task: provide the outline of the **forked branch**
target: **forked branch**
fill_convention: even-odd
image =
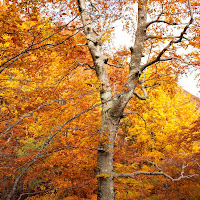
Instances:
[[[199,174],[195,174],[186,176],[181,175],[177,178],[174,178],[168,175],[162,171],[158,172],[152,172],[140,171],[136,171],[138,172],[130,173],[114,173],[112,174],[114,178],[124,177],[125,178],[134,178],[139,175],[156,175],[163,176],[172,181],[175,182],[179,181],[183,179],[191,179],[191,178],[199,176]]]
[[[200,174],[196,174],[184,175],[184,171],[187,166],[188,166],[187,164],[183,164],[182,167],[182,169],[179,177],[178,178],[174,178],[167,174],[159,167],[158,166],[157,164],[150,161],[145,161],[148,163],[152,165],[156,168],[157,172],[155,170],[151,172],[143,171],[138,171],[131,173],[113,173],[113,177],[116,178],[121,177],[130,178],[134,178],[139,175],[156,175],[163,176],[168,179],[174,182],[181,181],[179,180],[186,179],[191,179],[191,178],[200,176]]]
[[[193,22],[194,20],[193,16],[193,12],[191,6],[190,0],[188,0],[189,9],[190,15],[190,20],[187,24],[182,31],[179,36],[169,42],[162,50],[155,59],[141,66],[141,71],[142,71],[151,65],[159,61],[164,61],[160,58],[165,54],[165,52],[169,50],[169,48],[175,44],[182,42],[183,39],[188,39],[184,37],[186,36],[185,35],[190,26]],[[170,59],[172,59],[171,57]]]

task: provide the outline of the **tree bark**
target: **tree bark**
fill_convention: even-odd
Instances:
[[[134,94],[137,94],[138,97],[142,99],[146,99],[135,92],[135,88],[137,87],[137,83],[141,74],[140,65],[141,60],[142,56],[142,49],[146,36],[146,16],[145,7],[143,1],[139,0],[138,7],[138,23],[136,35],[136,41],[134,47],[131,48],[131,60],[129,68],[129,77],[121,93],[116,98],[112,98],[111,88],[108,76],[105,67],[106,60],[104,56],[101,51],[101,46],[99,42],[100,38],[96,35],[92,27],[92,22],[88,13],[86,6],[85,0],[77,0],[80,14],[83,25],[88,47],[92,57],[94,64],[94,69],[99,80],[101,84],[101,89],[100,94],[102,106],[102,119],[100,132],[99,137],[99,143],[97,153],[97,169],[98,189],[97,200],[114,200],[115,196],[113,170],[113,159],[115,139],[116,137],[120,121],[123,115],[124,110],[127,104]]]
[[[108,114],[104,114],[101,126],[101,131],[99,144],[98,149],[97,156],[98,184],[98,200],[111,200],[115,199],[114,184],[112,173],[113,171],[113,163],[114,145],[115,139],[117,132],[119,123],[119,119],[114,119]]]

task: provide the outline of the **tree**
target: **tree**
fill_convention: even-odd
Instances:
[[[70,17],[77,14],[77,6],[80,14],[86,40],[81,33],[80,21],[73,20],[63,26],[61,21],[57,26],[47,25],[47,21],[40,21],[40,9],[46,2],[35,2],[27,4],[28,15],[23,16],[24,0],[15,6],[11,4],[4,5],[6,12],[19,13],[12,16],[9,21],[2,16],[4,27],[2,41],[3,47],[21,47],[18,51],[7,51],[4,55],[1,67],[1,73],[8,75],[6,71],[13,64],[17,65],[10,72],[10,77],[21,79],[20,75],[24,73],[23,78],[28,73],[38,81],[37,88],[35,83],[22,87],[16,82],[8,87],[15,93],[1,94],[4,105],[3,114],[8,116],[9,122],[8,124],[5,117],[2,127],[3,149],[13,136],[12,131],[15,127],[23,133],[21,141],[17,141],[21,148],[16,154],[21,155],[32,149],[39,150],[27,155],[31,157],[19,159],[19,167],[23,162],[27,162],[23,170],[16,176],[14,184],[7,199],[11,199],[19,182],[32,165],[44,154],[48,145],[60,133],[65,134],[64,128],[75,129],[79,124],[77,117],[82,123],[92,119],[96,113],[89,111],[101,105],[101,112],[102,116],[98,142],[97,157],[98,199],[115,199],[114,180],[120,177],[129,177],[134,178],[139,175],[161,175],[173,181],[195,177],[197,173],[193,173],[186,176],[182,175],[178,178],[173,178],[165,173],[156,164],[151,162],[152,166],[156,167],[157,171],[138,171],[131,173],[116,173],[113,168],[113,160],[115,143],[121,120],[126,117],[125,109],[134,95],[141,100],[148,100],[148,92],[152,86],[159,85],[158,80],[162,75],[169,75],[167,81],[175,81],[175,73],[182,73],[190,65],[198,65],[198,55],[189,52],[187,56],[178,54],[177,49],[192,46],[197,52],[199,47],[198,22],[198,13],[193,13],[199,6],[197,1],[179,1],[174,4],[166,2],[154,1],[139,1],[133,5],[138,7],[137,14],[137,21],[134,46],[116,53],[112,62],[109,57],[104,55],[102,49],[107,50],[103,43],[109,40],[107,36],[110,34],[110,24],[118,20],[120,15],[129,15],[135,10],[130,7],[131,3],[127,1],[111,2],[113,1],[96,2],[79,0],[66,3],[74,14],[64,13]],[[130,56],[130,61],[127,65],[127,60],[121,58],[125,68],[122,81],[105,66],[119,67],[115,59],[121,56]],[[90,84],[80,71],[76,71],[77,75],[69,76],[79,65],[96,72],[97,81],[92,72],[87,73],[91,80]],[[93,102],[88,94],[91,88],[99,91],[101,102],[92,106]],[[58,85],[63,79],[63,73],[67,77],[71,90],[65,91],[66,84],[62,84],[59,90],[54,82],[56,77]],[[81,104],[81,97],[87,98],[88,106]],[[5,102],[14,97],[13,108]],[[39,146],[35,139],[45,134]],[[34,136],[31,140],[26,138],[27,130],[28,126],[28,132]],[[22,30],[21,42],[15,35],[20,33],[19,26]],[[182,24],[184,16],[188,17],[188,22],[184,25]],[[98,130],[98,122],[89,128]],[[51,114],[57,117],[50,118],[51,123],[46,124]],[[143,64],[142,57],[150,56]],[[2,85],[6,89],[8,82],[4,81]],[[152,21],[147,23],[148,13]],[[126,24],[132,26],[130,18]],[[63,140],[61,136],[59,144],[64,144]],[[49,63],[49,57],[56,59]],[[155,6],[160,6],[160,10],[155,9]],[[176,16],[181,10],[181,17]],[[46,107],[51,106],[51,113]],[[81,86],[86,82],[87,88]],[[34,89],[36,96],[32,99]],[[81,77],[80,81],[76,79],[77,76]],[[86,118],[81,115],[88,113]],[[110,10],[115,8],[115,14]],[[85,42],[90,52],[86,50]],[[23,67],[16,61],[21,61]],[[47,74],[43,80],[42,74]],[[72,45],[80,43],[78,47]],[[45,127],[48,133],[43,132]],[[25,32],[29,37],[23,36]],[[51,71],[52,67],[57,73]],[[28,98],[22,99],[26,94]],[[10,118],[14,116],[17,121]],[[34,147],[28,148],[32,143]],[[158,17],[153,17],[153,12]],[[67,105],[61,108],[61,104]],[[17,152],[13,148],[11,152]],[[71,67],[66,68],[70,63]],[[19,125],[23,120],[24,124]],[[179,34],[174,36],[174,32]],[[28,59],[24,56],[28,54]],[[168,64],[158,64],[159,62]],[[21,108],[16,109],[16,105]],[[37,121],[37,126],[33,125]],[[132,135],[130,140],[134,140]],[[48,67],[43,68],[44,64]],[[33,115],[31,119],[27,118]],[[169,32],[165,33],[168,28]]]
[[[143,55],[143,47],[149,38],[162,39],[163,33],[161,35],[156,35],[157,29],[152,30],[151,28],[148,32],[149,27],[157,23],[165,23],[171,25],[175,25],[181,21],[176,22],[176,19],[171,16],[165,20],[161,19],[164,12],[164,8],[161,12],[159,16],[156,20],[149,23],[147,21],[147,11],[150,7],[149,2],[145,1],[138,1],[138,20],[134,46],[130,48],[131,54],[131,59],[129,65],[129,76],[121,92],[117,95],[113,96],[108,76],[106,72],[105,65],[107,62],[107,58],[101,53],[99,40],[102,39],[97,37],[91,25],[92,23],[85,0],[79,0],[78,4],[82,22],[84,27],[84,31],[87,39],[87,44],[93,59],[95,69],[97,76],[101,83],[101,93],[100,91],[102,106],[102,115],[101,130],[97,158],[97,168],[99,172],[98,181],[98,199],[106,200],[107,199],[114,199],[115,194],[114,189],[114,183],[113,179],[117,177],[135,177],[136,173],[130,174],[118,174],[113,171],[113,161],[114,145],[120,121],[124,114],[124,109],[134,94],[140,99],[143,100],[148,99],[145,87],[140,78],[145,69],[153,65],[158,62],[176,59],[175,52],[171,53],[175,57],[167,57],[166,52],[176,47],[176,44],[184,43],[186,33],[194,21],[193,13],[190,1],[187,2],[188,4],[190,19],[188,23],[182,29],[178,37],[173,37],[168,41],[166,46],[160,50],[158,54],[153,56],[153,58],[145,64],[141,64],[141,60]],[[140,84],[144,95],[143,97],[135,90]],[[159,173],[164,175],[164,172],[155,172],[155,174]],[[178,8],[173,7],[173,10],[178,11]],[[150,32],[154,32],[153,36],[149,35]],[[144,172],[139,172],[137,173],[141,174]],[[165,6],[162,3],[162,8]],[[152,2],[156,4],[158,2]]]

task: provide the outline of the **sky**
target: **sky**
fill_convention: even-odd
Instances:
[[[196,86],[198,82],[197,78],[196,80],[195,77],[195,73],[188,75],[188,77],[184,76],[180,79],[179,80],[179,85],[184,89],[194,95],[199,97],[200,99],[200,88],[199,88]]]

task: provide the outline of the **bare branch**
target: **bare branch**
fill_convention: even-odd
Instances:
[[[147,129],[146,121],[140,113],[136,112],[129,112],[127,113],[128,112],[124,113],[125,117],[127,114],[136,114],[140,117],[141,117],[145,124],[145,129]]]
[[[152,21],[147,24],[146,27],[147,28],[154,23],[165,23],[169,25],[179,25],[176,23],[172,23],[162,20],[154,20],[156,21]]]
[[[63,26],[57,31],[40,41],[36,43],[33,43],[24,50],[15,56],[9,59],[0,65],[0,68],[3,68],[0,70],[0,74],[3,71],[16,61],[20,58],[22,57],[22,55],[30,51],[34,50],[39,49],[46,46],[53,46],[58,45],[64,43],[64,41],[65,41],[71,37],[73,36],[70,36],[61,42],[54,45],[52,44],[46,44],[36,48],[31,48],[43,42],[60,32],[66,27],[80,15],[78,15],[75,17],[69,22]],[[74,37],[74,34],[73,35]]]
[[[141,66],[142,71],[143,70],[149,66],[159,61],[160,61],[161,56],[164,54],[173,43],[173,41],[170,41],[168,45],[164,48],[163,49],[159,54],[156,59],[153,60]]]
[[[186,62],[179,58],[174,57],[171,59],[175,59],[182,62],[183,63],[189,65],[200,65],[200,62],[194,63],[190,63]]]
[[[146,162],[152,165],[160,171],[161,171],[163,170],[159,167],[158,166],[156,163],[146,160],[145,162]]]
[[[174,44],[182,42],[183,39],[188,39],[183,36],[187,33],[186,32],[191,24],[192,24],[194,20],[193,17],[193,12],[191,8],[190,0],[188,0],[188,3],[190,11],[190,16],[191,16],[190,20],[183,30],[180,34],[177,40],[175,39],[171,40],[163,49],[158,55],[155,59],[145,64],[140,67],[141,71],[142,71],[149,66],[161,60],[161,56]]]
[[[162,39],[165,40],[163,39],[169,40],[170,38],[170,37],[166,37],[152,36],[147,36],[146,40],[147,39]],[[190,41],[190,39],[185,37],[186,36],[183,36],[183,40],[184,38],[185,40]],[[173,36],[175,37],[171,37],[171,38],[175,39],[176,38],[180,38],[180,36]]]
[[[175,179],[168,175],[162,171],[158,172],[152,172],[140,171],[136,171],[138,172],[130,173],[114,173],[112,174],[114,178],[124,177],[125,178],[134,178],[139,175],[156,175],[163,176],[172,181],[175,182],[179,181],[183,179],[191,179],[191,178],[199,176],[199,174],[195,174],[186,176],[182,176],[182,175],[179,177]]]
[[[93,8],[98,11],[101,16],[101,13],[99,9],[95,6],[91,0],[89,0],[90,3]]]
[[[141,86],[141,88],[144,94],[144,96],[148,98],[148,94],[147,93],[146,88],[145,88],[143,83],[145,82],[145,71],[144,69],[143,74]]]
[[[118,68],[125,68],[122,66],[118,66],[110,63],[106,63],[107,65],[112,66]]]
[[[190,12],[191,20],[191,24],[193,21],[194,16],[193,18],[193,12],[191,7],[191,3],[190,0],[188,0],[188,3]]]
[[[15,35],[25,35],[27,34],[15,32],[9,32],[5,31],[4,33],[6,34]]]
[[[148,96],[142,96],[138,93],[135,91],[133,91],[133,94],[139,98],[141,100],[145,100],[149,98]]]
[[[145,88],[153,87],[157,85],[161,85],[161,83],[157,82],[151,85],[144,85]]]
[[[44,48],[45,47],[49,47],[47,46],[52,47],[57,46],[61,44],[62,44],[69,39],[74,36],[81,31],[81,29],[77,31],[73,34],[68,37],[62,41],[58,43],[54,44],[47,44],[34,48],[30,48],[29,51],[32,51]],[[37,45],[35,44],[31,45],[33,46]]]
[[[172,57],[167,59],[162,59],[159,61],[164,61],[173,60],[174,59],[179,61],[185,64],[190,65],[200,65],[200,62],[194,63],[189,63],[179,58],[175,57]]]
[[[3,136],[15,126],[24,120],[25,118],[30,117],[34,114],[32,113],[34,113],[47,106],[49,106],[56,102],[67,101],[78,98],[80,98],[80,96],[71,98],[59,100],[53,100],[52,102],[45,104],[39,106],[39,107],[32,111],[28,113],[22,117],[17,121],[7,128],[0,136],[0,138]]]
[[[16,200],[20,200],[24,195],[34,195],[44,193],[51,190],[56,189],[54,187],[44,190],[34,192],[30,193],[24,193],[20,194],[19,198]]]
[[[79,64],[83,66],[86,65],[90,68],[90,69],[95,70],[94,65],[92,67],[91,65],[87,63],[82,63],[84,64]]]
[[[13,131],[11,129],[11,135],[10,136],[4,145],[0,150],[1,153],[3,150],[10,141],[13,135]]]
[[[169,58],[163,58],[159,60],[159,62],[163,62],[170,61],[174,59],[175,60],[177,60],[185,64],[190,65],[200,65],[200,63],[199,62],[195,63],[189,63],[185,61],[180,58],[175,57],[171,57]],[[157,62],[158,62],[158,61],[157,60]]]

